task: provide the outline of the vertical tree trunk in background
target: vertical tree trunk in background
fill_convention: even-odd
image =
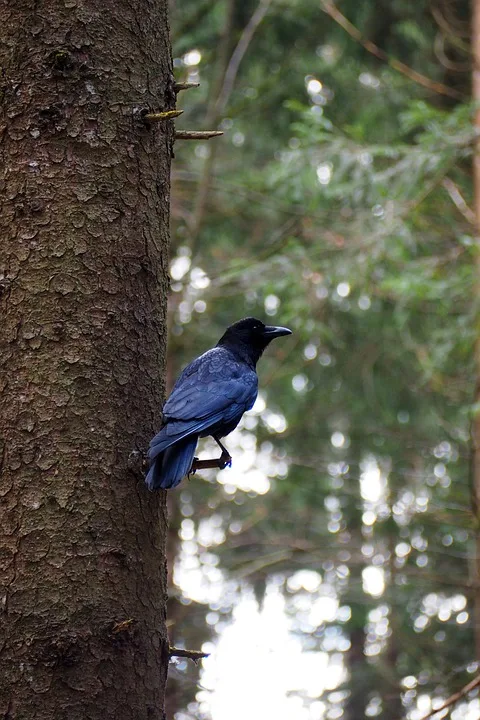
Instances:
[[[475,405],[476,409],[472,425],[472,449],[473,457],[472,468],[474,512],[476,516],[476,548],[473,573],[474,610],[474,629],[476,653],[476,659],[480,662],[480,414],[478,410],[480,399],[480,337],[477,337],[476,352],[477,375]],[[472,0],[472,54],[473,58],[472,91],[473,100],[477,107],[475,111],[475,128],[480,134],[480,0]],[[480,141],[477,141],[474,154],[473,168],[474,188],[474,208],[477,221],[476,233],[477,239],[477,254],[478,272],[480,272]],[[480,278],[478,281],[477,308],[480,301]],[[477,323],[477,334],[480,334],[480,323]]]
[[[364,604],[358,603],[350,603],[352,613],[352,617],[347,627],[350,643],[350,647],[345,654],[345,663],[349,676],[348,685],[349,695],[345,702],[344,715],[344,720],[357,720],[365,717],[365,710],[368,704],[370,688],[368,684],[368,675],[365,670],[366,659],[364,653],[366,637],[366,608]],[[351,574],[350,581],[358,584],[361,580],[361,571]]]
[[[228,64],[232,38],[233,22],[236,0],[227,0],[225,10],[225,17],[221,35],[219,39],[216,60],[215,74],[212,83],[205,120],[205,127],[215,129],[221,117],[217,104],[219,99]],[[189,229],[190,233],[190,244],[191,256],[194,260],[198,250],[199,239],[206,209],[207,200],[211,191],[210,185],[219,144],[213,143],[208,146],[208,154],[205,160],[197,188],[192,219]]]
[[[400,615],[400,609],[395,601],[398,587],[397,583],[396,550],[397,538],[391,534],[387,539],[389,552],[388,569],[389,587],[388,591],[390,610],[389,620],[391,635],[387,639],[387,645],[384,656],[384,662],[379,663],[378,674],[382,677],[384,685],[382,695],[384,720],[397,720],[404,715],[404,709],[402,701],[402,689],[399,668],[400,644],[402,636],[402,629]],[[394,517],[391,499],[389,497],[390,517]]]
[[[135,107],[170,108],[174,105],[166,0],[81,0],[17,0],[0,7],[1,119],[0,252],[1,327],[0,492],[0,715],[11,720],[162,719],[168,656],[165,616],[166,592],[165,549],[166,516],[163,493],[148,494],[127,470],[127,456],[136,445],[144,446],[158,424],[163,393],[171,127],[146,128],[134,114]]]

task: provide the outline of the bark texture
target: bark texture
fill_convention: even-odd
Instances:
[[[170,122],[148,128],[140,118],[142,108],[171,109],[174,105],[166,0],[17,0],[0,4],[0,162],[2,175],[0,195],[0,717],[11,720],[162,719],[169,648],[165,628],[166,584],[165,549],[166,518],[164,493],[149,494],[126,468],[130,449],[144,446],[159,422],[163,391],[168,240],[169,170],[173,129]]]

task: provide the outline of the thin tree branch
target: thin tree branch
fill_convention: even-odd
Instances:
[[[223,135],[223,131],[190,131],[183,130],[179,131],[176,131],[174,136],[176,140],[196,140],[194,141],[206,140]]]
[[[438,713],[452,706],[466,695],[472,690],[479,686],[480,686],[480,675],[479,675],[459,691],[450,696],[440,707],[431,710],[428,714],[424,716],[421,720],[427,720],[433,717]]]
[[[225,74],[222,88],[216,104],[216,109],[218,116],[224,112],[233,89],[238,70],[242,60],[254,35],[256,30],[265,16],[271,3],[271,0],[260,0],[259,4],[243,31],[228,64]]]
[[[130,630],[131,627],[136,621],[132,618],[125,620],[114,624],[111,629],[111,634],[116,634]]]
[[[211,87],[205,120],[206,127],[215,127],[218,123],[219,118],[216,110],[217,100],[220,95],[226,71],[230,49],[230,38],[233,26],[235,9],[235,0],[227,0],[225,11],[225,20],[220,39],[218,44],[216,66]],[[209,193],[209,185],[213,172],[218,144],[213,144],[208,155],[205,159],[197,188],[191,222],[189,224],[191,257],[195,257]]]
[[[192,660],[196,663],[201,659],[208,657],[209,653],[199,651],[189,650],[186,649],[173,647],[171,646],[169,649],[169,657],[178,657],[187,658]]]
[[[173,119],[183,114],[184,110],[170,110],[168,111],[154,112],[143,115],[143,120],[150,123],[153,122],[162,122],[168,120]]]
[[[393,68],[407,77],[414,82],[438,94],[445,95],[458,100],[464,100],[465,98],[463,94],[439,82],[435,81],[416,71],[397,59],[390,57],[387,53],[372,42],[363,38],[361,31],[350,22],[336,7],[330,0],[322,0],[322,9],[354,39],[360,44],[369,52],[379,59],[385,62]]]
[[[174,85],[174,90],[178,93],[179,91],[197,88],[200,86],[200,83],[194,82],[176,82]]]
[[[226,22],[222,39],[219,63],[218,86],[216,82],[209,103],[206,119],[206,123],[211,126],[216,125],[226,109],[236,78],[240,64],[257,29],[264,17],[271,3],[271,0],[261,0],[257,8],[246,25],[230,58],[227,63],[228,42],[233,24],[234,0],[231,0],[227,12]],[[205,161],[201,180],[198,189],[190,232],[191,236],[191,256],[195,256],[199,237],[209,195],[209,185],[216,159],[217,147],[214,145]]]
[[[476,225],[476,218],[475,214],[464,199],[457,186],[450,178],[444,177],[441,184],[444,189],[446,190],[452,201],[460,212],[469,223],[474,226]]]
[[[459,40],[463,38],[469,39],[470,35],[470,25],[469,21],[463,21],[451,14],[448,18],[442,14],[439,7],[432,4],[430,8],[430,11],[435,21],[444,35],[450,39]],[[462,42],[459,46],[462,49],[467,52],[471,51],[468,42]],[[442,10],[446,13],[448,10],[448,6],[444,3]]]
[[[226,467],[231,465],[232,459],[228,453],[224,453],[218,458],[200,460],[195,457],[188,475],[193,474],[198,470],[207,469],[218,469],[222,470]]]
[[[445,48],[446,37],[442,34],[438,33],[434,41],[434,51],[437,58],[442,65],[447,69],[456,72],[467,72],[471,70],[471,62],[456,62],[452,60],[447,56]]]
[[[244,565],[240,565],[234,568],[236,578],[240,579],[244,579],[260,571],[264,570],[292,558],[292,550],[282,549],[282,550],[275,552],[248,562]]]

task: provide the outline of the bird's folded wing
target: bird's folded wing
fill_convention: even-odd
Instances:
[[[227,425],[232,422],[253,406],[258,392],[258,381],[256,373],[245,364],[230,360],[229,356],[223,357],[213,350],[196,360],[186,369],[177,382],[164,408],[164,427],[152,441],[149,446],[159,451],[159,446],[164,447],[189,434],[195,433],[199,434],[220,423]]]
[[[254,402],[257,394],[257,378],[252,373],[253,377],[232,379],[227,381],[223,380],[213,380],[205,387],[200,388],[190,387],[183,387],[170,398],[164,409],[164,419],[187,420],[206,418],[234,404],[246,406]]]
[[[250,408],[255,401],[258,389],[258,379],[255,371],[245,364],[236,360],[226,351],[220,348],[214,348],[197,359],[187,367],[179,378],[164,408],[164,419],[187,420],[206,418],[218,412],[234,403]]]

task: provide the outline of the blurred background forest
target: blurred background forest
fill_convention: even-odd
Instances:
[[[476,240],[472,162],[475,132],[472,120],[470,4],[463,0],[343,0],[337,4],[313,0],[172,0],[171,19],[176,80],[201,83],[199,88],[180,94],[177,129],[222,129],[225,136],[203,143],[176,142],[173,172],[169,384],[187,361],[214,344],[230,322],[250,314],[293,328],[294,336],[269,348],[259,367],[261,395],[254,409],[226,443],[233,456],[233,467],[222,472],[198,474],[170,495],[169,567],[175,567],[168,611],[171,644],[213,653],[198,668],[184,660],[171,667],[167,717],[182,720],[204,719],[351,720],[367,717],[419,720],[478,675],[480,629],[475,630],[475,606],[480,607],[476,548],[480,543],[472,496],[470,427],[476,406],[474,349],[478,325]],[[480,702],[475,690],[435,717],[480,719]]]

